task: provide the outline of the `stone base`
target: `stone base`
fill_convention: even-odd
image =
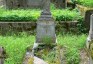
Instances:
[[[25,58],[24,59],[23,64],[49,64],[47,63],[43,60],[35,56],[33,56],[32,52],[26,52]]]
[[[34,64],[49,64],[47,63],[43,60],[35,56],[34,57]]]
[[[39,21],[37,23],[37,28],[36,39],[36,43],[47,43],[45,44],[50,43],[56,43],[56,39],[55,30],[55,25],[53,21],[41,21],[43,22]]]

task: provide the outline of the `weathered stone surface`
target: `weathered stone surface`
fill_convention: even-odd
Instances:
[[[43,1],[45,0],[3,0],[5,7],[9,9],[20,8],[18,7],[23,8],[43,8],[45,2]],[[66,0],[51,0],[52,4],[53,2],[57,8],[66,8],[67,4]],[[1,2],[0,2],[1,4],[3,3]]]
[[[85,26],[89,32],[90,26],[90,17],[92,13],[93,15],[93,10],[89,10],[87,11],[86,11],[84,20],[85,22],[84,21]]]
[[[47,63],[43,60],[35,56],[34,57],[32,52],[27,52],[24,59],[23,64],[49,64]]]
[[[92,13],[90,20],[90,27],[89,36],[88,36],[86,45],[88,50],[89,58],[89,64],[93,64],[93,15]]]
[[[51,44],[53,42],[54,44],[56,39],[55,32],[55,27],[54,22],[48,21],[44,22],[39,22],[37,25],[37,32],[36,39],[37,37],[36,42],[37,43],[45,43],[41,41],[43,41],[43,38],[48,37],[52,39],[52,40]]]
[[[3,0],[0,0],[0,6],[3,6]]]
[[[4,34],[10,31],[13,32],[11,31],[21,32],[25,31],[26,32],[30,32],[30,34],[35,32],[36,28],[36,23],[34,22],[0,22],[0,32]]]
[[[25,58],[24,59],[23,64],[34,64],[34,57],[32,52],[26,52]]]
[[[0,32],[7,33],[8,31],[16,31],[16,32],[20,32],[21,31],[22,32],[22,31],[25,31],[25,32],[30,32],[31,34],[34,34],[36,32],[36,26],[37,26],[36,22],[31,21],[31,22],[16,22],[16,21],[15,22],[0,22]],[[62,21],[62,22],[55,23],[56,25],[55,27],[56,27],[56,31],[58,33],[58,32],[64,31],[66,33],[66,32],[72,31],[73,33],[77,33],[78,32],[77,25],[78,24],[78,21],[77,22],[70,22],[69,20],[68,22],[64,22]],[[20,25],[22,25],[21,27]],[[57,22],[57,21],[56,21]],[[19,24],[18,24],[19,23]],[[52,25],[52,24],[51,24]],[[20,26],[20,27],[19,26]],[[73,29],[72,29],[73,28]]]
[[[27,0],[27,4],[28,8],[42,8],[43,4],[44,4],[44,0]]]
[[[42,8],[43,5],[44,3],[43,3],[44,0],[3,0],[4,4],[7,9],[16,9],[16,8]],[[41,3],[42,2],[42,3]]]
[[[60,8],[66,8],[67,6],[67,0],[57,0],[56,3],[57,7]]]
[[[34,57],[34,64],[49,64],[47,63],[43,60],[37,57]]]
[[[44,0],[44,4],[45,3],[43,8],[43,12],[42,10],[41,15],[38,21],[37,22],[37,30],[36,39],[36,43],[44,43],[43,37],[44,38],[49,37],[50,40],[51,38],[51,43],[55,43],[56,41],[55,28],[55,26],[54,21],[51,15],[50,8],[50,0]],[[47,39],[46,38],[46,40],[47,40]]]

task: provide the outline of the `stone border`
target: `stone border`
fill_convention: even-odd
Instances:
[[[16,31],[20,32],[24,31],[33,33],[36,32],[36,28],[37,24],[36,22],[0,22],[0,31],[4,33],[5,33],[9,31]],[[74,28],[77,32],[76,28],[77,28],[78,21],[69,21],[67,22],[62,21],[54,23],[56,24],[56,31],[60,31],[61,28],[63,28],[67,31],[70,31],[72,29],[73,30]]]

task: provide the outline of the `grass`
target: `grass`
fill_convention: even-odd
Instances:
[[[0,45],[4,47],[6,51],[7,55],[7,59],[5,60],[5,64],[22,64],[23,58],[26,51],[26,48],[31,45],[32,47],[35,39],[35,37],[33,36],[27,36],[26,34],[22,34],[18,36],[14,35],[10,36],[0,36]]]
[[[61,46],[66,48],[65,56],[68,64],[79,64],[80,60],[80,58],[79,54],[80,50],[84,48],[85,47],[86,39],[87,36],[83,34],[84,35],[70,35],[58,36],[57,41],[58,39],[58,44]]]
[[[79,3],[77,4],[80,4],[87,7],[93,7],[93,0],[75,0]]]
[[[26,34],[23,33],[19,35],[5,36],[0,36],[0,45],[4,47],[7,53],[8,57],[5,61],[5,64],[22,64],[23,58],[26,51],[26,48],[31,45],[32,46],[35,40],[35,37],[31,35],[29,36]],[[66,49],[65,56],[68,63],[69,64],[73,64],[71,63],[75,64],[79,64],[80,60],[79,51],[84,48],[87,35],[83,34],[84,35],[72,35],[69,34],[65,35],[58,35],[57,37],[58,45],[62,46],[60,47],[65,47]],[[47,55],[49,56],[44,56],[43,59],[45,59],[47,61],[52,62],[53,60],[53,58],[54,54],[53,56],[54,52],[53,54],[52,52]]]
[[[22,9],[14,10],[10,10],[0,9],[0,20],[3,21],[26,21],[24,22],[29,21],[37,21],[37,20],[40,16],[40,12],[42,12],[38,9],[25,9],[27,10]],[[79,12],[73,10],[71,11],[67,9],[52,9],[51,11],[54,19],[57,21],[63,21],[67,20],[68,21],[77,20],[79,17]]]

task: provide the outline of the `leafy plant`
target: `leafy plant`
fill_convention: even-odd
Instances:
[[[3,21],[26,21],[24,22],[29,21],[37,21],[40,16],[40,10],[38,9],[29,9],[25,10],[21,9],[15,10],[8,10],[0,9],[0,20]],[[80,14],[76,11],[71,11],[67,9],[66,10],[58,9],[52,9],[51,11],[54,19],[57,21],[68,21],[77,20],[77,19],[79,15]]]
[[[82,34],[84,35],[76,35],[68,34],[66,35],[60,36],[60,34],[57,38],[58,42],[58,46],[59,45],[66,48],[66,50],[65,54],[66,60],[68,64],[79,64],[80,60],[79,50],[84,48],[85,47],[86,35]],[[60,40],[61,39],[63,40]]]
[[[51,45],[52,42],[52,38],[50,36],[46,36],[42,38],[42,42],[46,44],[47,45]]]
[[[22,64],[23,58],[26,51],[26,49],[29,45],[33,46],[34,40],[34,36],[28,36],[25,34],[17,36],[16,35],[8,36],[0,36],[0,46],[3,46],[5,49],[8,56],[7,57],[4,64]]]
[[[85,6],[89,7],[93,7],[93,0],[76,0],[77,3],[82,5]]]

